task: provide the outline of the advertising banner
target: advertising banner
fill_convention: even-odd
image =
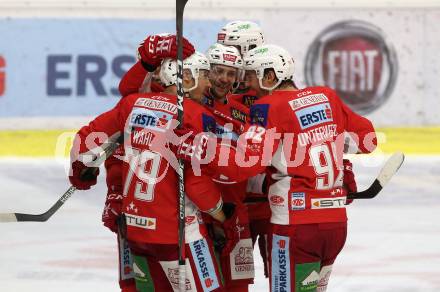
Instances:
[[[301,87],[312,85],[326,85],[332,87],[351,108],[373,120],[376,126],[420,126],[440,124],[440,87],[436,85],[440,79],[440,60],[437,56],[440,48],[440,26],[432,25],[440,22],[440,9],[394,9],[388,8],[372,9],[270,9],[258,8],[260,18],[252,19],[261,25],[267,42],[284,46],[292,55],[295,62],[295,81]],[[0,118],[31,117],[65,117],[94,116],[114,106],[119,99],[118,84],[125,71],[136,61],[135,55],[137,46],[148,34],[175,31],[175,19],[126,20],[104,19],[61,19],[0,19]],[[184,33],[195,45],[198,51],[204,52],[216,39],[217,33],[223,25],[232,19],[205,20],[201,14],[200,19],[189,18],[184,21]]]

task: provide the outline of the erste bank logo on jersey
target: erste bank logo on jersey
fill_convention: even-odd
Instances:
[[[136,108],[132,111],[129,125],[132,127],[137,127],[146,128],[154,130],[161,132],[165,131],[168,123],[173,117],[173,115],[169,114],[159,111],[155,111],[142,108]]]
[[[5,87],[6,79],[6,74],[5,70],[6,66],[6,62],[5,58],[1,55],[0,56],[0,96],[4,95],[6,86]]]
[[[324,123],[328,122],[333,121],[333,117],[330,105],[329,103],[324,103],[308,107],[300,110],[294,111],[300,124],[301,129],[305,129]]]

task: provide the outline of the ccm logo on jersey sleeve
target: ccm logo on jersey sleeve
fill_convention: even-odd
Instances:
[[[143,217],[129,214],[125,213],[126,220],[126,224],[129,226],[139,227],[140,228],[154,230],[156,229],[156,218]]]
[[[202,286],[204,291],[210,291],[214,290],[219,287],[219,281],[216,275],[214,265],[208,245],[206,239],[202,239],[189,243],[192,255],[194,259],[196,268],[201,281]]]
[[[329,103],[323,103],[317,105],[308,107],[294,112],[295,113],[300,124],[301,129],[306,129],[324,123],[328,122],[333,121],[332,113],[331,108]]]
[[[315,209],[332,208],[344,208],[346,203],[346,197],[339,197],[337,198],[325,198],[311,199],[311,209]]]

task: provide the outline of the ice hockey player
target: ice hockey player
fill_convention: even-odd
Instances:
[[[213,45],[208,49],[207,54],[211,67],[209,78],[212,86],[208,92],[206,92],[204,99],[204,106],[214,114],[215,120],[211,121],[207,121],[207,125],[211,124],[215,125],[215,132],[223,144],[230,143],[231,147],[235,147],[236,141],[239,135],[239,130],[236,126],[228,127],[230,125],[239,125],[239,129],[248,121],[249,113],[249,109],[245,106],[228,98],[239,81],[243,63],[240,53],[237,48],[230,46],[226,46],[217,43]],[[241,232],[239,241],[232,245],[224,247],[221,251],[220,256],[220,260],[223,276],[225,280],[225,286],[228,291],[247,291],[249,284],[253,283],[254,273],[254,267],[252,247],[252,242],[250,233],[247,209],[243,202],[245,198],[247,182],[245,181],[237,183],[225,176],[220,176],[215,180],[217,187],[220,191],[226,206],[231,206],[239,214]],[[198,185],[203,185],[205,181],[205,177],[199,177]],[[215,242],[219,239],[214,238]]]
[[[258,243],[261,257],[264,264],[264,272],[266,277],[268,277],[267,246],[267,236],[270,223],[270,218],[271,214],[268,202],[260,201],[265,198],[264,189],[265,173],[249,178],[247,185],[246,199],[253,202],[246,204],[249,217],[249,225],[253,244]],[[250,50],[264,44],[265,40],[263,32],[259,25],[250,21],[237,21],[228,22],[219,32],[217,38],[217,42],[229,46],[233,46],[238,49],[242,57]],[[228,100],[235,101],[249,107],[258,99],[255,92],[251,90],[245,80],[241,80],[238,86],[228,98]]]
[[[229,139],[233,140],[237,137],[236,133],[225,125],[229,123],[231,118],[237,120],[244,122],[248,117],[248,109],[236,102],[228,103],[226,96],[232,92],[233,86],[239,79],[239,74],[242,64],[242,60],[240,54],[234,47],[218,46],[222,48],[211,49],[208,53],[212,66],[216,71],[210,74],[210,78],[214,94],[206,94],[203,101],[206,107],[221,114],[222,118],[215,114],[215,118],[205,116],[203,122],[204,131],[212,131],[216,133],[218,137],[225,140]],[[241,261],[229,262],[228,250],[238,253],[240,247],[248,248],[250,244],[249,237],[248,220],[245,208],[235,208],[234,216],[239,216],[245,229],[241,234],[241,239],[236,245],[230,244],[223,248],[222,253],[225,260],[221,260],[223,266],[228,266],[237,264],[239,267],[227,268],[229,272],[223,273],[228,290],[232,289],[231,284],[243,285],[245,286],[253,280],[253,260],[247,257]],[[124,75],[119,88],[122,93],[128,93],[137,92],[141,86],[147,73],[154,70],[144,63],[149,63],[140,50],[141,60]],[[219,182],[223,183],[219,186],[222,194],[227,194],[225,200],[230,202],[235,201],[240,202],[244,199],[246,187],[246,181],[240,184],[230,185],[224,183],[230,183],[227,181],[220,181],[225,178],[219,178]],[[192,184],[197,185],[197,189],[203,188],[203,181],[197,181],[195,179]],[[239,270],[242,272],[232,274],[231,270]],[[235,281],[231,283],[230,278],[239,278]],[[241,286],[237,290],[243,291]]]
[[[122,170],[119,159],[124,156],[124,149],[121,145],[115,152],[115,154],[108,158],[105,162],[107,190],[108,190],[104,209],[102,215],[102,220],[105,226],[117,235],[118,246],[119,278],[119,285],[122,292],[129,292],[136,291],[133,269],[132,265],[133,261],[130,250],[124,237],[119,234],[118,225],[122,207]],[[137,51],[139,59],[138,63],[130,69],[130,74],[137,76],[141,75],[143,81],[134,88],[135,92],[145,93],[150,92],[162,92],[163,90],[158,74],[162,60],[166,58],[177,59],[177,51],[176,36],[171,34],[150,35],[142,42]],[[183,37],[183,57],[186,58],[194,53],[194,46]],[[145,77],[145,68],[154,72]],[[120,93],[123,97],[128,94]]]
[[[329,87],[310,87],[298,90],[293,82],[293,60],[287,51],[275,45],[264,45],[250,51],[245,57],[246,80],[259,98],[251,108],[251,126],[241,135],[237,149],[245,145],[246,153],[249,148],[257,159],[253,164],[238,167],[238,161],[224,166],[220,165],[217,152],[211,164],[217,173],[239,181],[261,172],[265,167],[270,167],[273,174],[269,177],[268,188],[268,197],[271,209],[271,225],[269,237],[270,291],[326,291],[333,264],[344,245],[347,233],[346,199],[347,191],[343,184],[348,185],[348,191],[353,191],[352,178],[344,178],[343,155],[346,135],[350,135],[357,144],[359,153],[369,153],[374,150],[377,144],[374,128],[369,120],[351,111]]]
[[[167,132],[171,120],[176,118],[177,112],[176,99],[176,62],[166,58],[162,63],[160,75],[166,90],[162,93],[134,94],[123,98],[115,108],[101,115],[79,131],[71,152],[72,166],[69,178],[72,184],[81,189],[87,189],[96,183],[96,178],[89,181],[83,181],[79,178],[86,168],[94,165],[92,155],[101,144],[124,133],[125,156],[122,165],[122,184],[123,193],[122,210],[126,219],[126,237],[128,245],[134,256],[134,270],[136,277],[136,291],[173,291],[178,285],[177,245],[177,174],[170,166],[169,162],[163,158],[162,153],[149,151],[149,143],[153,138]],[[203,197],[188,194],[188,200],[197,207],[187,208],[186,229],[187,278],[186,283],[187,291],[224,291],[215,260],[210,239],[206,237],[206,232],[198,214],[197,208],[224,222],[224,215],[221,209],[222,201],[219,193],[213,193]],[[203,131],[203,117],[211,114],[194,100],[200,100],[204,91],[210,86],[208,75],[209,63],[202,54],[195,54],[184,61],[184,87],[188,89],[188,94],[192,99],[184,99],[184,122],[186,127]],[[226,229],[228,225],[226,219],[225,223]]]
[[[259,98],[251,108],[251,127],[245,135],[263,143],[267,137],[267,131],[274,128],[279,136],[272,135],[274,145],[270,166],[273,170],[268,186],[268,197],[271,209],[271,227],[269,237],[269,245],[270,279],[271,291],[325,291],[334,261],[344,245],[347,232],[347,219],[345,207],[347,190],[343,186],[343,158],[345,135],[350,134],[356,142],[360,153],[369,153],[375,149],[377,143],[374,128],[369,120],[351,111],[329,87],[310,87],[298,90],[293,82],[293,59],[287,51],[275,45],[263,45],[248,52],[244,58],[245,79]],[[245,172],[241,169],[240,173],[245,176]]]

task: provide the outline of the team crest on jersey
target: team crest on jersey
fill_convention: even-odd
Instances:
[[[267,126],[269,104],[257,104],[252,106],[251,105],[250,112],[251,122],[252,124],[256,124],[265,127]]]
[[[252,95],[243,95],[242,100],[243,104],[249,107],[251,107],[257,99],[257,97]]]
[[[246,121],[246,114],[243,112],[235,108],[231,108],[231,114],[232,118],[233,118],[243,123],[247,122]]]
[[[151,110],[143,108],[134,108],[131,113],[129,125],[131,127],[137,127],[150,129],[155,130],[160,132],[164,132],[166,130],[168,122],[173,118],[173,115],[160,111]]]
[[[209,132],[216,133],[216,122],[214,118],[205,114],[202,114],[202,119],[203,131],[205,132]]]
[[[331,108],[329,102],[323,103],[308,107],[295,111],[295,114],[299,122],[301,129],[305,129],[319,125],[328,122],[333,121],[333,116]]]
[[[204,96],[202,102],[205,105],[212,107],[214,106],[214,98],[211,96]]]

